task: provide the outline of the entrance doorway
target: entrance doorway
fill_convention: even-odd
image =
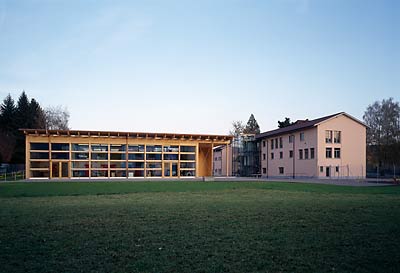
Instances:
[[[330,172],[331,174],[330,170],[331,172],[331,167],[326,167],[326,177],[330,177]]]
[[[50,178],[67,178],[69,177],[68,172],[68,162],[54,162],[53,160],[52,165],[52,177]]]
[[[164,162],[164,177],[178,177],[178,163],[176,162]]]

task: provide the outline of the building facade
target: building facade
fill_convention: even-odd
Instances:
[[[120,132],[61,130],[47,130],[25,129],[26,143],[26,178],[120,178],[151,177],[172,178],[213,176],[213,148],[217,146],[228,146],[232,140],[232,136],[220,135],[175,134]]]
[[[313,120],[306,120],[298,121],[294,124],[283,128],[262,133],[256,136],[261,146],[261,174],[265,177],[292,177],[335,178],[365,178],[366,174],[366,125],[348,114],[343,112]]]

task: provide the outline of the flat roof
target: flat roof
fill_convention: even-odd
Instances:
[[[234,137],[230,135],[198,134],[190,134],[168,133],[160,133],[138,132],[129,132],[107,131],[76,130],[57,130],[35,129],[20,129],[20,131],[23,131],[25,135],[36,136],[76,136],[108,137],[123,137],[143,139],[161,139],[184,140],[194,140],[217,141],[231,141]]]

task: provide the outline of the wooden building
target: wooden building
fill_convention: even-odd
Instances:
[[[222,145],[228,145],[232,141],[232,136],[221,135],[180,134],[160,133],[115,132],[95,131],[56,130],[23,129],[26,139],[26,178],[122,178],[149,177],[172,178],[213,176],[213,148]]]

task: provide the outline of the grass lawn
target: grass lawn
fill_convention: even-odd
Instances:
[[[0,272],[400,272],[400,187],[351,187],[293,183],[231,182],[161,182],[148,182],[0,183]]]

